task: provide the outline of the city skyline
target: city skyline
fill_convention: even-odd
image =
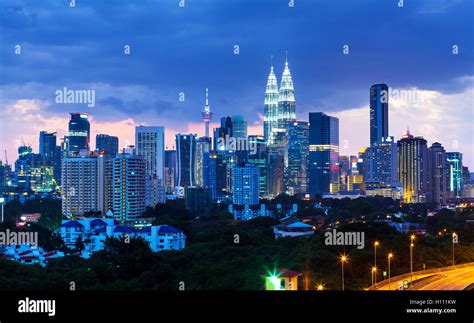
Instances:
[[[337,26],[326,18],[324,13],[330,13],[333,20],[345,12],[336,12],[335,6],[316,4],[318,10],[304,10],[313,5],[300,0],[293,9],[266,2],[251,5],[254,14],[251,18],[245,16],[245,1],[223,7],[214,2],[204,3],[206,14],[190,2],[182,9],[176,4],[155,4],[139,5],[127,16],[134,32],[138,30],[140,19],[150,20],[158,12],[165,21],[176,20],[176,25],[165,35],[144,31],[145,42],[127,33],[104,40],[96,28],[77,32],[75,21],[92,10],[91,28],[101,25],[101,19],[107,23],[106,31],[123,26],[115,15],[105,16],[106,12],[130,9],[129,5],[99,5],[91,8],[86,1],[76,8],[48,3],[42,9],[43,15],[32,16],[30,10],[7,3],[7,13],[16,18],[15,22],[6,15],[1,23],[5,31],[7,45],[2,48],[2,57],[7,64],[2,65],[1,102],[4,112],[1,150],[7,149],[10,164],[17,156],[16,146],[24,139],[37,152],[39,131],[57,132],[60,138],[67,132],[68,113],[76,111],[87,112],[91,115],[91,146],[95,148],[95,134],[104,133],[119,137],[121,148],[134,142],[134,130],[137,125],[165,126],[166,146],[173,147],[174,133],[196,133],[200,136],[204,135],[201,112],[205,104],[205,87],[211,92],[210,105],[215,116],[210,127],[216,128],[220,117],[239,114],[247,119],[250,134],[263,134],[263,112],[264,90],[272,55],[277,80],[281,81],[286,49],[295,87],[297,121],[307,121],[308,112],[322,112],[340,119],[340,155],[353,155],[369,144],[369,86],[382,82],[399,91],[418,88],[416,104],[389,97],[389,134],[398,140],[408,125],[415,136],[423,136],[429,143],[439,142],[449,151],[462,151],[465,165],[474,168],[472,125],[473,76],[469,61],[472,57],[472,37],[450,37],[460,29],[469,34],[467,13],[473,6],[467,0],[451,3],[440,1],[435,5],[426,1],[399,8],[394,4],[364,2],[351,8],[353,14],[345,25],[352,23],[359,28],[359,32]],[[97,102],[94,107],[54,103],[55,92],[66,87],[73,89],[95,89]],[[249,39],[249,30],[237,31],[228,26],[248,18],[250,26],[259,26],[259,30]],[[293,27],[273,35],[265,23],[278,27],[277,20],[285,18]],[[197,25],[200,32],[180,34],[180,26]],[[147,40],[156,39],[168,40],[163,51]],[[118,75],[118,69],[109,69],[117,63],[132,71]],[[59,12],[72,22],[63,21],[48,13]],[[319,24],[335,33],[325,35],[316,28]],[[72,39],[57,33],[58,27],[71,33]],[[369,44],[362,35],[369,32],[375,41]],[[387,14],[393,19],[385,24],[379,19]],[[130,56],[124,55],[123,46],[130,44]],[[370,53],[377,48],[385,53],[376,57]],[[343,55],[343,45],[349,45],[349,55]],[[21,55],[15,55],[16,44],[21,45]],[[459,54],[453,55],[453,45],[459,45]],[[428,59],[418,48],[431,51]],[[28,31],[28,23],[36,26],[36,32]],[[80,73],[75,66],[80,66],[91,73]],[[375,15],[375,19],[366,24],[364,18]],[[64,57],[64,61],[52,60],[47,57]],[[179,102],[180,93],[185,93],[185,102]],[[88,49],[100,43],[105,42],[92,52]],[[306,44],[300,37],[315,40]],[[427,32],[434,37],[419,38]],[[49,41],[37,35],[44,32]],[[52,30],[43,30],[48,22]],[[239,46],[239,54],[235,54],[235,45]],[[222,17],[231,20],[227,26]],[[216,32],[221,27],[226,34]],[[444,28],[440,34],[438,24]],[[455,106],[457,113],[450,113]],[[168,55],[171,49],[176,55]]]

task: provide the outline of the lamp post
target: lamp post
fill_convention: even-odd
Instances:
[[[377,270],[377,269],[374,265],[371,270],[372,278],[372,289],[375,290],[375,277]]]
[[[344,263],[348,261],[348,257],[344,254],[340,256],[341,268],[342,284],[342,289],[344,292]]]
[[[391,288],[391,280],[390,265],[390,261],[392,257],[393,259],[393,253],[389,253],[387,257],[388,259],[388,273],[389,287],[389,291]]]
[[[376,258],[377,252],[376,252],[377,250],[378,245],[379,247],[379,242],[377,241],[375,241],[374,244],[374,266],[376,269],[377,265]],[[374,277],[375,284],[377,283],[377,279],[376,274],[375,272],[375,279]]]
[[[458,241],[458,236],[454,231],[452,234],[452,265],[455,266],[455,258],[454,247],[455,243],[459,242]]]
[[[413,233],[410,237],[410,267],[411,279],[411,283],[413,280],[413,252],[415,236]]]

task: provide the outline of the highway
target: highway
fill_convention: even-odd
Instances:
[[[413,285],[409,286],[408,290],[465,290],[469,285],[474,284],[474,265],[469,265],[460,268],[446,267],[446,269],[440,268],[438,272],[423,271],[414,273],[413,280]],[[385,280],[376,285],[376,290],[392,290],[397,290],[404,281],[411,281],[410,277],[406,275],[407,274],[391,278],[390,289],[389,289],[388,280]],[[371,286],[368,290],[372,289]]]

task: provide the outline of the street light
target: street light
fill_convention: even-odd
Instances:
[[[376,252],[378,245],[379,247],[379,243],[380,242],[376,241],[374,243],[374,267],[377,267],[376,256],[377,253]],[[377,283],[377,278],[375,275],[375,283]]]
[[[390,261],[392,257],[393,259],[393,253],[389,253],[387,257],[388,259],[388,273],[389,287],[389,291],[391,286],[391,281],[390,266]]]
[[[374,280],[375,274],[376,276],[377,269],[374,265],[371,269],[372,285],[372,289],[375,290],[375,285]]]
[[[344,264],[346,261],[347,263],[349,259],[348,259],[347,255],[343,254],[340,257],[341,266],[342,272],[341,270],[342,282],[342,289],[344,292]]]
[[[457,243],[458,237],[457,233],[453,232],[452,235],[452,265],[455,266],[455,257],[454,248],[454,244]]]
[[[324,285],[321,283],[317,285],[317,290],[320,291],[324,290]]]
[[[413,233],[410,237],[410,267],[411,279],[411,283],[413,280],[413,252],[415,236]]]

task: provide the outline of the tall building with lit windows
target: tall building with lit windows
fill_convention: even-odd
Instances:
[[[407,130],[399,141],[397,141],[398,169],[398,177],[403,189],[403,201],[406,203],[419,203],[430,202],[431,194],[429,187],[428,174],[429,170],[428,167],[429,163],[427,141],[422,137],[415,137]]]
[[[146,163],[143,157],[129,154],[122,153],[117,155],[113,158],[112,171],[112,191],[113,200],[112,204],[114,217],[122,222],[133,219],[143,214],[146,208],[145,203],[146,168]]]
[[[268,183],[267,185],[268,177],[267,173],[268,171],[267,163],[268,159],[268,149],[263,136],[255,135],[249,135],[248,138],[249,142],[256,145],[256,151],[250,151],[247,158],[247,162],[253,164],[257,165],[259,169],[259,179],[260,197],[267,197],[268,193]]]
[[[308,146],[309,124],[305,121],[290,122],[288,129],[287,158],[287,166],[285,172],[285,180],[286,190],[290,195],[307,192],[308,176],[307,168],[308,166]]]
[[[447,167],[446,152],[443,146],[440,143],[436,142],[428,149],[429,155],[429,181],[432,198],[433,202],[439,205],[445,205],[447,200],[448,187],[447,186]]]
[[[376,84],[370,87],[370,144],[371,146],[379,142],[384,138],[387,138],[389,135],[388,110],[388,94],[389,96],[388,87],[386,84]]]
[[[309,193],[314,194],[319,194],[337,192],[339,185],[339,119],[335,117],[329,116],[321,112],[309,113],[309,162],[308,166],[309,178]]]
[[[233,203],[239,205],[255,205],[259,203],[259,168],[254,164],[246,164],[244,165],[235,165],[232,172],[233,176],[232,187]]]
[[[393,183],[398,181],[397,150],[397,144],[394,139],[394,137],[386,137],[377,142],[372,144],[371,147],[367,148],[365,157],[366,159],[365,180],[375,182]]]
[[[449,192],[449,197],[454,198],[458,198],[462,197],[462,189],[463,185],[462,180],[462,170],[463,166],[462,161],[462,153],[458,152],[446,152],[447,172],[447,176]]]
[[[70,119],[68,127],[68,154],[72,155],[76,155],[83,151],[89,152],[90,142],[90,124],[88,120],[88,115],[85,113],[70,113],[71,118]]]
[[[278,104],[277,123],[278,129],[283,129],[286,133],[288,130],[288,125],[292,122],[296,121],[296,107],[295,94],[293,82],[291,73],[288,64],[288,60],[286,59],[279,90],[278,100]]]
[[[272,138],[274,130],[278,128],[278,99],[279,95],[277,79],[272,65],[271,67],[270,74],[269,74],[266,86],[265,96],[264,103],[264,139],[267,146],[270,146],[272,143]]]
[[[177,177],[176,186],[180,188],[184,188],[190,186],[196,186],[196,134],[176,134],[176,141],[177,163]]]
[[[164,174],[165,152],[164,144],[165,140],[165,129],[161,126],[138,126],[135,130],[135,141],[136,155],[142,156],[144,158],[146,167],[146,206],[154,207],[156,204],[165,202]]]

